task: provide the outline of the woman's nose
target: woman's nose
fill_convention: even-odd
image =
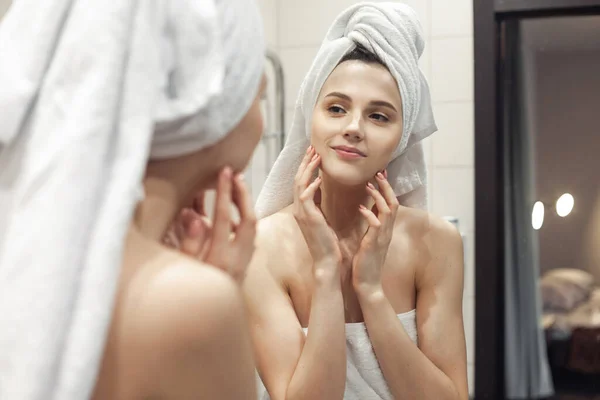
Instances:
[[[360,140],[364,137],[363,133],[362,124],[361,118],[357,116],[358,117],[353,117],[349,123],[346,127],[344,132],[344,136],[348,139],[356,140]]]

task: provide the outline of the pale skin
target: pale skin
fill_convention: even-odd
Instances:
[[[468,396],[466,372],[466,350],[462,316],[463,262],[462,241],[459,233],[447,222],[426,212],[401,206],[386,178],[385,166],[400,141],[402,130],[402,102],[396,81],[383,66],[354,60],[342,63],[334,70],[323,86],[313,113],[311,143],[294,181],[294,204],[259,222],[255,252],[243,285],[245,299],[248,307],[257,368],[272,400],[309,399],[343,399],[345,385],[346,361],[345,322],[364,322],[383,374],[395,399],[467,400]],[[397,315],[415,309],[419,345],[410,339]],[[362,157],[344,158],[335,150],[336,146],[350,146],[362,152]],[[301,328],[309,328],[306,336]]]
[[[243,300],[237,280],[243,275],[254,250],[256,223],[249,193],[239,173],[247,165],[263,131],[260,100],[266,82],[264,77],[254,102],[239,124],[217,144],[187,156],[149,163],[144,181],[146,196],[138,206],[127,235],[123,262],[113,315],[101,368],[92,398],[96,400],[169,399],[256,399],[253,355]],[[217,186],[214,221],[206,232],[202,257],[191,257],[164,246],[162,239],[179,210],[190,206],[195,193]],[[241,217],[239,223],[233,223],[230,214],[231,204],[237,208]]]

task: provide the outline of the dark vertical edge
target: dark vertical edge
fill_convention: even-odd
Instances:
[[[498,110],[501,103],[498,98],[498,29],[495,17],[493,0],[474,0],[475,106],[475,230],[476,234],[475,265],[475,398],[479,400],[484,399],[504,399],[504,365],[503,352],[504,346],[503,291],[503,243],[504,237],[503,214],[504,205],[502,185],[502,152]]]
[[[546,12],[562,13],[566,11],[571,12],[585,12],[592,11],[592,9],[600,7],[600,0],[494,0],[494,8],[497,13],[519,13],[523,14],[531,12],[535,13]]]

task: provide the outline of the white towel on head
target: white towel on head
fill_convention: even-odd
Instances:
[[[264,45],[260,15],[253,0],[117,0],[20,0],[15,2],[0,26],[0,111],[0,331],[0,398],[26,400],[88,399],[95,383],[103,351],[121,265],[124,238],[129,226],[150,152],[157,157],[173,157],[197,151],[218,141],[243,118],[256,95],[264,67]]]
[[[327,78],[343,57],[359,44],[382,60],[398,83],[403,105],[403,131],[401,140],[387,168],[389,181],[404,205],[422,208],[427,206],[426,178],[427,173],[421,140],[437,130],[433,116],[428,85],[418,65],[418,61],[424,50],[424,35],[416,14],[410,7],[394,2],[384,3],[362,3],[352,6],[341,13],[330,28],[300,89],[291,128],[284,147],[273,167],[258,198],[256,208],[258,217],[262,218],[279,211],[293,202],[293,179],[310,142],[311,117],[320,91]]]

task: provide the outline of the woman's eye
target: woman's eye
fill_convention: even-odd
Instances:
[[[381,114],[372,114],[371,117],[372,118],[380,122],[386,122],[390,120],[385,116],[386,115]]]
[[[328,111],[333,112],[331,113],[337,114],[344,113],[345,111],[345,110],[338,106],[332,106],[328,108]]]

